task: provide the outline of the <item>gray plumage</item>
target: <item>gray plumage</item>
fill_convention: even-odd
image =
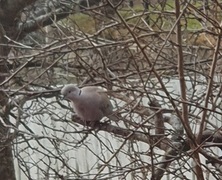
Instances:
[[[113,107],[105,91],[95,86],[90,86],[84,87],[80,89],[76,86],[72,84],[71,84],[64,86],[61,91],[61,94],[65,97],[63,98],[72,102],[73,108],[77,115],[78,116],[85,122],[90,121],[98,121],[102,119],[105,116],[111,115],[113,112]]]

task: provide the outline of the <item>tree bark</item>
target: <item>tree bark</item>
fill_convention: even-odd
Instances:
[[[16,19],[22,9],[36,0],[7,0],[5,1],[0,1],[0,57],[0,83],[4,81],[7,76],[10,72],[8,67],[7,56],[10,51],[10,46],[8,46],[8,41],[5,36],[6,36],[12,39],[17,39],[18,31],[16,31]],[[8,113],[5,108],[8,102],[8,96],[2,91],[0,91],[0,128],[0,171],[1,179],[8,180],[16,180],[13,158],[12,147],[13,139],[10,135],[10,131],[5,125],[9,124],[9,117]],[[5,87],[1,87],[2,89]]]
[[[13,160],[12,147],[12,142],[8,136],[9,132],[8,128],[3,125],[9,123],[8,115],[5,111],[5,107],[8,101],[7,97],[3,91],[0,91],[0,101],[1,117],[0,117],[2,121],[0,123],[0,169],[1,179],[10,180],[15,180],[15,173]],[[5,46],[0,46],[0,73],[1,71],[0,78],[0,82],[3,82],[5,79],[5,75],[10,72],[8,71],[6,57],[9,51],[9,47]],[[6,44],[6,40],[4,36],[5,35],[5,31],[1,23],[0,26],[0,44]]]

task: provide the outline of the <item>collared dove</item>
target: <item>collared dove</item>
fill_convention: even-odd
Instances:
[[[76,86],[72,84],[68,84],[62,88],[61,93],[64,97],[64,99],[71,101],[73,108],[77,115],[79,117],[85,122],[89,122],[87,121],[93,122],[91,121],[96,122],[100,120],[105,116],[111,115],[113,112],[113,107],[105,91],[99,88],[94,86],[90,86],[84,87],[80,89]]]

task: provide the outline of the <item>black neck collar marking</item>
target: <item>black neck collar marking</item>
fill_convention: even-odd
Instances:
[[[80,96],[82,91],[81,90],[80,88],[79,95]]]

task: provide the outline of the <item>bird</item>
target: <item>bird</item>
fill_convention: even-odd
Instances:
[[[75,84],[69,84],[64,86],[61,90],[61,94],[62,94],[64,99],[70,101],[73,107],[74,112],[76,113],[78,117],[86,123],[89,122],[99,122],[104,116],[108,116],[107,117],[113,113],[113,107],[105,91],[100,88],[96,86],[86,86],[82,88],[78,88]]]

